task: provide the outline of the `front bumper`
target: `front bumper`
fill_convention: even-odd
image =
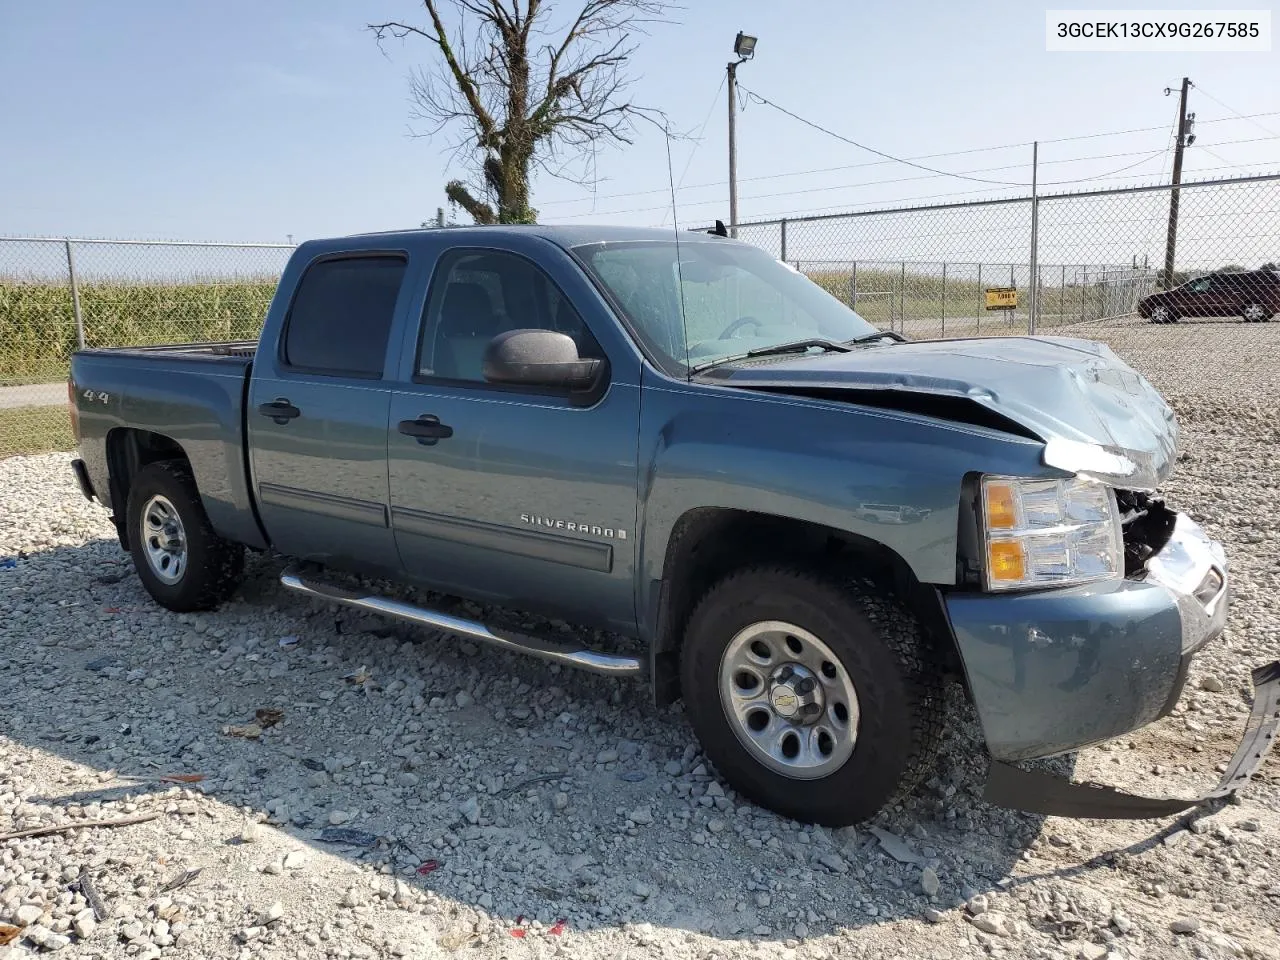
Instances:
[[[1173,804],[1180,810],[1239,788],[1269,751],[1277,723],[1276,703],[1280,696],[1280,662],[1256,671],[1255,714],[1239,753],[1218,791],[1192,801],[1154,801],[1019,770],[1012,762],[1056,755],[1131,732],[1166,714],[1178,701],[1193,654],[1222,633],[1230,600],[1230,584],[1224,551],[1189,518],[1179,514],[1169,543],[1148,562],[1145,577],[1022,594],[951,594],[943,598],[993,763],[987,798],[1003,805],[1070,816],[1160,816]]]

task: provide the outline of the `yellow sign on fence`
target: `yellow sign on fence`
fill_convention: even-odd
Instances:
[[[986,288],[985,293],[985,309],[989,311],[1000,310],[1015,310],[1018,305],[1017,287],[1000,287],[998,288]]]

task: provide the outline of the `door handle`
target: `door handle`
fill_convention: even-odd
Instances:
[[[398,431],[405,435],[415,437],[420,444],[427,445],[435,444],[439,439],[451,438],[453,434],[453,428],[440,422],[439,418],[434,415],[421,415],[417,419],[400,421],[398,425]]]
[[[290,403],[287,398],[278,398],[273,401],[259,405],[258,412],[263,416],[270,418],[276,423],[282,425],[301,415],[301,411]]]

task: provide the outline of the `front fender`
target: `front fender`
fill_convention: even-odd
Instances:
[[[874,541],[898,554],[922,584],[955,584],[960,493],[965,474],[980,471],[1027,476],[1061,476],[1041,463],[1042,443],[991,429],[847,403],[672,380],[646,368],[640,428],[638,521],[641,580],[650,594],[663,577],[668,542],[680,518],[690,510],[707,507],[750,511],[818,524]],[[640,593],[641,620],[656,598]]]

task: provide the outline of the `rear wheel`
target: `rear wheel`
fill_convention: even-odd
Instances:
[[[126,517],[130,549],[139,578],[152,597],[163,606],[179,612],[213,609],[230,595],[243,577],[244,547],[218,537],[209,523],[188,466],[183,461],[162,461],[145,466],[134,478],[129,490]]]
[[[731,575],[709,590],[691,616],[682,653],[682,680],[687,713],[710,761],[736,790],[764,806],[798,820],[840,826],[867,819],[918,782],[933,761],[942,725],[942,681],[914,617],[892,600],[876,594],[865,584],[844,582],[795,569],[760,566]]]
[[[1245,322],[1263,322],[1271,319],[1271,311],[1261,304],[1255,301],[1251,301],[1243,306],[1241,312],[1242,317]]]

